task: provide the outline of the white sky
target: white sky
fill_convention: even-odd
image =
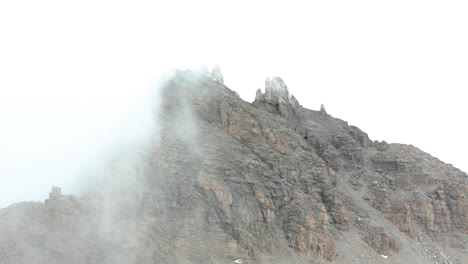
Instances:
[[[448,163],[468,172],[466,156],[468,128],[465,117],[468,112],[465,95],[468,84],[468,3],[464,1],[290,1],[82,1],[37,1],[5,0],[0,2],[0,207],[19,201],[44,199],[52,185],[62,186],[65,192],[77,192],[76,184],[115,141],[131,141],[141,136],[148,125],[146,98],[149,89],[155,86],[155,76],[172,67],[190,68],[200,64],[219,64],[224,73],[225,83],[248,101],[253,101],[256,88],[263,88],[265,77],[274,75],[282,77],[303,106],[317,110],[322,102],[331,115],[343,119],[367,132],[372,139],[412,144]]]

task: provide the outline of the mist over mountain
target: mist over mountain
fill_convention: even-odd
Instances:
[[[238,94],[224,85],[224,78],[218,66],[209,71],[203,68],[197,71],[175,71],[163,82],[152,109],[152,128],[134,143],[116,149],[85,195],[64,195],[58,187],[54,187],[46,201],[17,203],[0,210],[0,263],[68,263],[73,264],[96,263],[140,263],[406,263],[468,263],[468,175],[411,145],[389,144],[384,141],[374,141],[362,130],[330,115],[323,104],[318,112],[301,107],[301,99],[292,95],[284,81],[278,77],[267,78],[264,90],[257,90],[254,103],[244,102]],[[139,130],[133,122],[127,131]]]

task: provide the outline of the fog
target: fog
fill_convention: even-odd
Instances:
[[[468,69],[467,4],[462,1],[440,3],[428,1],[393,1],[389,4],[372,1],[335,2],[285,1],[228,2],[218,1],[173,1],[169,3],[142,1],[126,3],[86,1],[67,3],[60,1],[1,1],[0,6],[0,178],[0,208],[19,201],[44,200],[52,184],[62,187],[64,193],[80,193],[89,188],[93,177],[98,177],[102,167],[117,149],[138,144],[157,127],[152,112],[157,105],[158,77],[172,68],[195,68],[201,64],[219,64],[224,74],[225,84],[239,93],[244,100],[253,101],[256,89],[263,87],[266,76],[281,76],[302,105],[317,110],[322,102],[331,115],[345,120],[367,132],[372,139],[412,144],[446,162],[468,171],[464,150],[468,148],[465,115],[468,111],[465,93],[468,83],[466,73]]]

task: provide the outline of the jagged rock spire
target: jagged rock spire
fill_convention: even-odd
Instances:
[[[223,84],[224,84],[224,82],[223,75],[219,66],[218,65],[214,65],[211,71],[211,76],[213,79],[214,80],[219,82]]]
[[[55,200],[63,196],[61,192],[61,188],[54,186],[53,186],[50,193],[49,194],[49,199],[45,199],[47,200],[44,202],[49,202],[53,200]]]
[[[265,94],[262,94],[260,90],[261,89],[257,90],[256,97],[256,101],[269,103],[272,104],[283,104],[288,103],[294,106],[300,105],[295,97],[290,95],[287,85],[284,82],[280,77],[274,77],[272,78],[267,78],[265,82]]]
[[[321,104],[320,111],[322,113],[327,114],[326,110],[323,104]]]
[[[54,186],[53,186],[50,193],[49,194],[49,200],[50,198],[52,200],[57,198],[63,195],[61,193],[61,188]]]
[[[255,101],[262,101],[264,96],[262,92],[261,93],[261,89],[258,89],[256,92]]]
[[[277,101],[274,103],[283,103],[288,101],[289,97],[289,93],[288,88],[284,82],[280,77],[273,77],[272,79],[268,78],[266,79],[265,84],[265,100],[270,101]]]

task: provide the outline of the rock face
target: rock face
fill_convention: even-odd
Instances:
[[[219,82],[222,84],[224,83],[224,78],[220,68],[218,65],[214,65],[211,72],[212,79]]]
[[[327,113],[325,108],[323,104],[321,104],[320,111],[322,113],[326,114]]]
[[[49,201],[57,199],[61,197],[62,197],[61,188],[57,187],[54,186],[49,194],[49,199],[46,201]]]
[[[242,100],[213,76],[178,70],[162,91],[164,105],[157,113],[161,130],[154,135],[160,140],[153,140],[140,150],[118,159],[109,173],[110,180],[97,192],[84,197],[67,196],[54,189],[46,203],[22,203],[0,210],[0,263],[233,263],[238,260],[248,263],[468,263],[468,178],[466,174],[411,146],[372,141],[363,131],[329,115],[301,107],[280,78],[267,79],[264,94],[259,90],[252,105]]]
[[[294,106],[300,105],[294,97],[289,95],[289,91],[288,88],[282,79],[278,77],[274,77],[271,79],[267,78],[265,82],[265,94],[262,94],[260,90],[257,91],[256,98],[256,102],[260,102],[272,104],[280,104],[278,105],[286,104],[290,104]]]

